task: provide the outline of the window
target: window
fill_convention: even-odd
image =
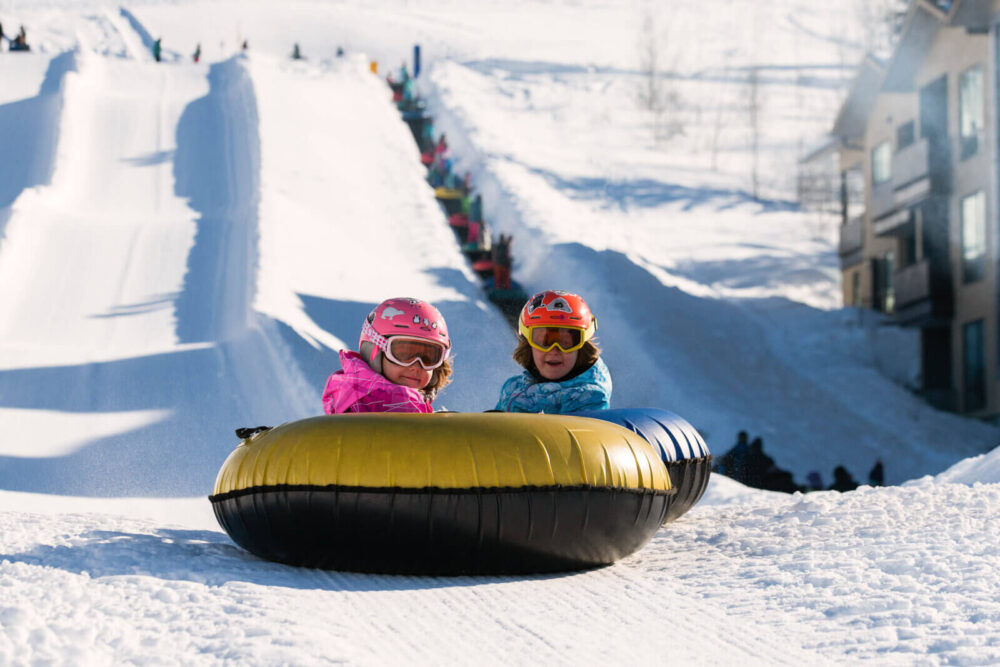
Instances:
[[[899,126],[897,130],[897,152],[913,144],[915,140],[915,124],[912,120]]]
[[[884,260],[885,264],[885,283],[883,309],[885,313],[893,313],[895,309],[894,274],[896,268],[895,253],[891,251],[886,253]]]
[[[891,153],[889,141],[885,141],[872,148],[872,185],[876,186],[886,182],[891,178]]]
[[[980,191],[963,198],[961,204],[962,256],[962,264],[963,282],[968,283],[982,279],[984,275],[986,243],[985,236],[985,195]]]
[[[883,256],[872,260],[873,296],[875,309],[885,313],[890,314],[894,311],[895,299],[893,281],[893,276],[895,261],[894,253],[890,251]]]
[[[981,135],[984,129],[984,106],[983,73],[980,65],[967,70],[960,75],[959,86],[960,158],[965,159],[979,152],[980,144],[982,139]]]
[[[917,255],[916,234],[911,232],[900,238],[900,249],[899,264],[898,268],[901,270],[913,265],[917,262]]]
[[[964,392],[963,409],[967,412],[979,410],[985,407],[985,383],[983,329],[983,320],[977,321],[965,324],[963,328]]]

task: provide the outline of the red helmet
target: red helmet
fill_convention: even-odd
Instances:
[[[394,336],[402,336],[427,340],[443,346],[447,357],[451,347],[451,343],[446,324],[442,315],[434,306],[426,302],[410,298],[392,298],[382,302],[371,311],[364,321],[359,341],[359,351],[367,363],[377,372],[381,372],[381,358],[377,353],[386,349],[388,339]]]
[[[519,333],[531,341],[531,327],[554,327],[579,329],[582,334],[581,344],[593,338],[597,328],[596,320],[585,301],[579,295],[562,291],[550,290],[534,294],[523,307],[519,319]]]

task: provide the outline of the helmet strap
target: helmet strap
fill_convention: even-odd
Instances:
[[[363,341],[359,347],[359,353],[373,371],[381,375],[383,372],[382,364],[383,354],[379,348],[369,341]]]

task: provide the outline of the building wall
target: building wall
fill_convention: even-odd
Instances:
[[[897,130],[900,125],[916,118],[917,112],[917,103],[915,95],[904,93],[881,93],[876,100],[868,120],[864,143],[865,147],[864,176],[866,185],[864,247],[865,262],[862,268],[862,289],[867,301],[864,305],[873,308],[874,278],[871,268],[871,260],[884,257],[891,252],[899,258],[899,241],[894,237],[876,236],[873,231],[873,225],[871,217],[872,205],[872,149],[884,141],[888,141],[893,154],[897,149]]]
[[[972,414],[986,415],[1000,413],[1000,393],[997,386],[996,274],[997,236],[994,183],[995,177],[994,165],[995,155],[993,72],[990,35],[970,34],[962,28],[943,27],[938,33],[917,74],[916,90],[947,73],[949,138],[952,149],[952,188],[949,205],[949,235],[954,294],[954,315],[952,323],[952,354],[953,386],[957,388],[959,408],[965,412],[964,399],[965,379],[964,324],[983,320],[986,382],[986,407]],[[986,207],[986,238],[987,258],[984,278],[970,283],[964,283],[962,267],[962,227],[961,206],[964,197],[978,191],[984,192]],[[977,153],[962,161],[960,152],[959,83],[961,73],[977,65],[983,69],[985,102],[983,140]]]

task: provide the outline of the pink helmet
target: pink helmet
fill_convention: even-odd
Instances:
[[[381,374],[381,357],[378,353],[385,348],[387,338],[394,336],[405,336],[424,339],[444,345],[446,351],[450,351],[451,343],[446,324],[442,315],[433,305],[417,299],[409,298],[392,298],[384,301],[375,307],[368,315],[363,324],[359,342],[359,352],[372,369]]]

